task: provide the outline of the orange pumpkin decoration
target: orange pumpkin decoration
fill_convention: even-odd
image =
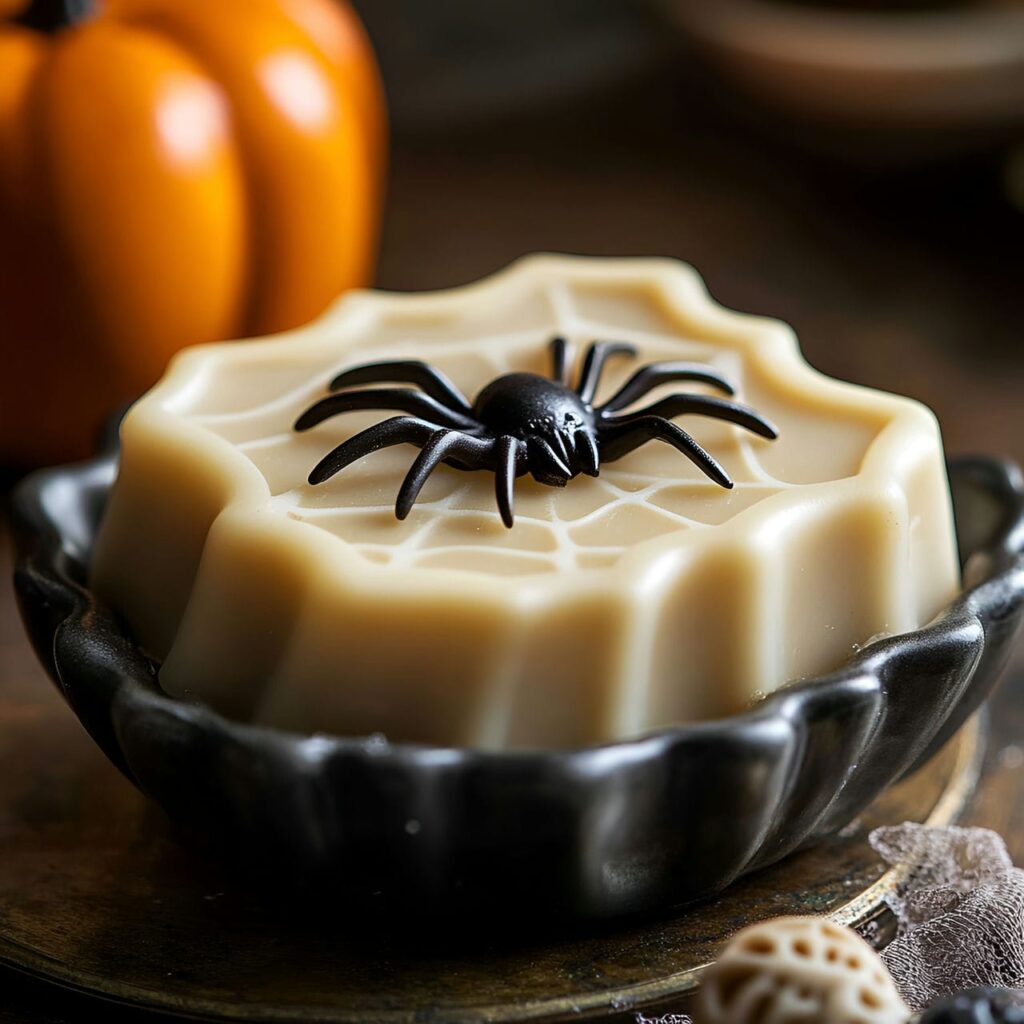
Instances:
[[[80,21],[48,35],[9,20],[0,25],[0,463],[20,466],[87,454],[103,416],[156,381],[172,354],[185,344],[280,331],[308,321],[345,288],[367,283],[375,253],[384,151],[384,104],[372,52],[355,14],[340,0],[109,0]],[[28,5],[0,0],[0,20]]]

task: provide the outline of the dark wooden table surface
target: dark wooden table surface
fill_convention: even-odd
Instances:
[[[737,120],[713,99],[660,73],[616,96],[597,97],[587,106],[440,137],[400,140],[395,154],[379,276],[380,286],[401,289],[445,287],[479,278],[527,251],[672,255],[697,265],[717,300],[738,309],[781,317],[794,325],[811,362],[830,374],[921,398],[938,413],[950,452],[985,451],[1024,460],[1024,335],[1019,324],[1024,308],[1024,217],[1005,200],[999,155],[984,156],[955,165],[876,173],[796,152],[755,125]],[[0,1023],[90,1020],[89,1003],[0,970]],[[0,583],[0,678],[17,680],[19,691],[47,685],[20,632],[8,578]],[[1024,699],[1024,663],[1017,659],[1013,685],[1003,689],[995,756],[1003,773],[1019,772],[1019,749],[1014,745]],[[1000,799],[998,787],[972,814],[972,819],[1008,832],[1018,860],[1024,860],[1024,831],[1019,804]],[[114,1022],[142,1019],[136,1012],[111,1009],[103,1018]],[[0,715],[18,715],[17,704],[0,707]],[[0,820],[0,871],[4,824]]]

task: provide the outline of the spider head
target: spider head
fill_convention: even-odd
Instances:
[[[580,431],[592,438],[594,431],[594,412],[577,394],[564,384],[530,373],[513,373],[496,378],[481,391],[474,402],[473,415],[493,437],[508,435],[526,443],[526,468],[541,483],[563,485],[581,472],[596,473],[590,454],[593,445],[581,444]]]

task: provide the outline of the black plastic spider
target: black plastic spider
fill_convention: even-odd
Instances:
[[[420,361],[389,361],[356,366],[337,375],[328,387],[334,393],[309,407],[294,424],[302,432],[335,415],[358,410],[391,409],[405,413],[369,427],[335,447],[310,471],[309,484],[318,485],[366,454],[406,442],[422,449],[402,483],[396,502],[396,517],[402,521],[409,513],[429,474],[442,462],[463,470],[487,469],[495,472],[497,505],[506,527],[513,526],[513,486],[515,477],[530,472],[538,482],[559,487],[581,473],[597,477],[601,463],[618,460],[650,440],[666,441],[692,460],[707,476],[727,489],[734,485],[723,467],[684,430],[669,420],[688,413],[725,420],[772,440],[778,436],[775,427],[750,408],[728,400],[697,394],[676,393],[634,412],[619,412],[658,386],[673,381],[698,381],[733,395],[733,387],[708,365],[674,362],[655,363],[639,368],[605,404],[594,407],[593,401],[606,359],[617,354],[637,355],[632,344],[596,341],[588,347],[575,390],[568,383],[568,346],[562,337],[552,339],[553,378],[525,372],[505,374],[482,388],[472,405],[442,373]],[[382,388],[341,391],[353,385],[402,381],[420,388]]]

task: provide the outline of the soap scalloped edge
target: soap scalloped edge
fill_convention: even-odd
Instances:
[[[453,290],[414,295],[374,292],[351,292],[314,323],[275,338],[201,346],[176,356],[165,378],[131,410],[122,428],[123,464],[130,474],[137,441],[147,438],[181,466],[200,466],[209,477],[209,521],[189,539],[196,557],[187,585],[165,586],[158,580],[128,583],[113,567],[119,562],[147,557],[140,547],[125,549],[112,539],[128,525],[119,520],[118,485],[97,545],[96,588],[127,615],[140,638],[160,658],[170,652],[171,692],[181,692],[211,654],[204,621],[220,599],[216,586],[204,596],[204,562],[216,559],[225,539],[259,532],[267,557],[290,558],[300,570],[304,591],[287,624],[295,639],[309,601],[329,593],[342,613],[359,602],[411,611],[436,594],[439,578],[453,607],[489,614],[507,623],[496,642],[505,651],[517,650],[544,619],[602,591],[607,607],[601,620],[622,635],[606,642],[604,673],[621,681],[607,697],[589,740],[634,734],[680,716],[715,717],[722,708],[674,705],[644,668],[665,629],[672,588],[696,566],[724,567],[751,581],[759,604],[743,610],[726,609],[749,634],[750,651],[732,652],[728,678],[743,679],[746,695],[728,694],[732,705],[796,677],[783,647],[792,628],[770,592],[787,573],[781,541],[794,526],[854,522],[862,512],[891,520],[892,564],[886,568],[882,599],[893,611],[868,632],[901,632],[923,624],[953,597],[959,583],[954,541],[934,557],[942,591],[923,600],[915,591],[912,550],[908,479],[922,468],[946,484],[938,426],[933,414],[919,403],[828,378],[805,363],[792,330],[780,321],[729,311],[712,300],[695,270],[674,260],[536,256],[525,258],[484,281]],[[555,273],[568,282],[638,284],[650,288],[686,332],[705,341],[727,336],[780,394],[810,395],[828,408],[868,409],[886,422],[870,444],[856,476],[802,486],[767,497],[710,531],[681,531],[639,542],[611,567],[515,579],[513,585],[497,585],[490,576],[452,569],[400,569],[368,563],[340,537],[271,509],[273,529],[266,529],[270,491],[259,469],[229,442],[176,414],[175,408],[210,363],[245,359],[257,350],[265,359],[296,345],[331,356],[383,305],[400,304],[403,313],[451,313],[509,285],[547,279]],[[491,696],[472,695],[481,705],[457,741],[494,745],[501,700],[497,669],[489,669]],[[953,538],[951,507],[947,487],[932,510],[934,536]],[[190,637],[191,653],[171,652],[180,636]],[[521,653],[521,675],[536,672]],[[569,735],[554,742],[584,742],[588,737]],[[242,714],[271,714],[248,707]]]
[[[524,257],[484,280],[453,289],[411,294],[363,290],[347,293],[315,321],[299,329],[264,339],[206,344],[183,350],[174,357],[164,378],[127,414],[121,437],[142,428],[173,431],[186,442],[205,445],[230,480],[232,491],[224,506],[257,511],[272,497],[258,468],[230,442],[170,411],[179,395],[187,394],[197,373],[204,372],[211,357],[229,361],[243,356],[242,347],[259,344],[271,358],[278,346],[303,345],[333,353],[348,331],[358,328],[363,315],[383,302],[401,302],[404,312],[450,312],[514,281],[542,277],[557,269],[568,281],[654,284],[674,315],[689,321],[703,341],[725,333],[749,346],[745,355],[782,393],[814,391],[835,406],[871,407],[890,421],[871,442],[857,476],[781,491],[715,526],[714,544],[750,538],[749,520],[756,516],[766,520],[785,515],[817,497],[838,497],[840,492],[870,482],[882,494],[893,485],[892,468],[912,458],[922,425],[937,437],[939,425],[930,409],[913,400],[830,378],[805,362],[793,330],[782,321],[726,309],[711,298],[700,275],[691,266],[669,258],[600,258],[536,255]],[[639,571],[638,581],[669,552],[709,542],[704,531],[671,533],[636,543],[616,566],[588,570],[583,583],[574,572],[544,579],[538,588],[516,588],[518,594],[529,589],[533,600],[552,603],[581,586],[591,587],[591,573]],[[281,516],[282,535],[302,548],[314,544],[321,559],[327,544],[347,585],[362,588],[393,587],[396,571],[354,555],[345,540],[310,524]],[[402,572],[404,589],[435,572],[443,572],[450,583],[487,601],[494,587],[488,578],[466,570],[418,568]]]

